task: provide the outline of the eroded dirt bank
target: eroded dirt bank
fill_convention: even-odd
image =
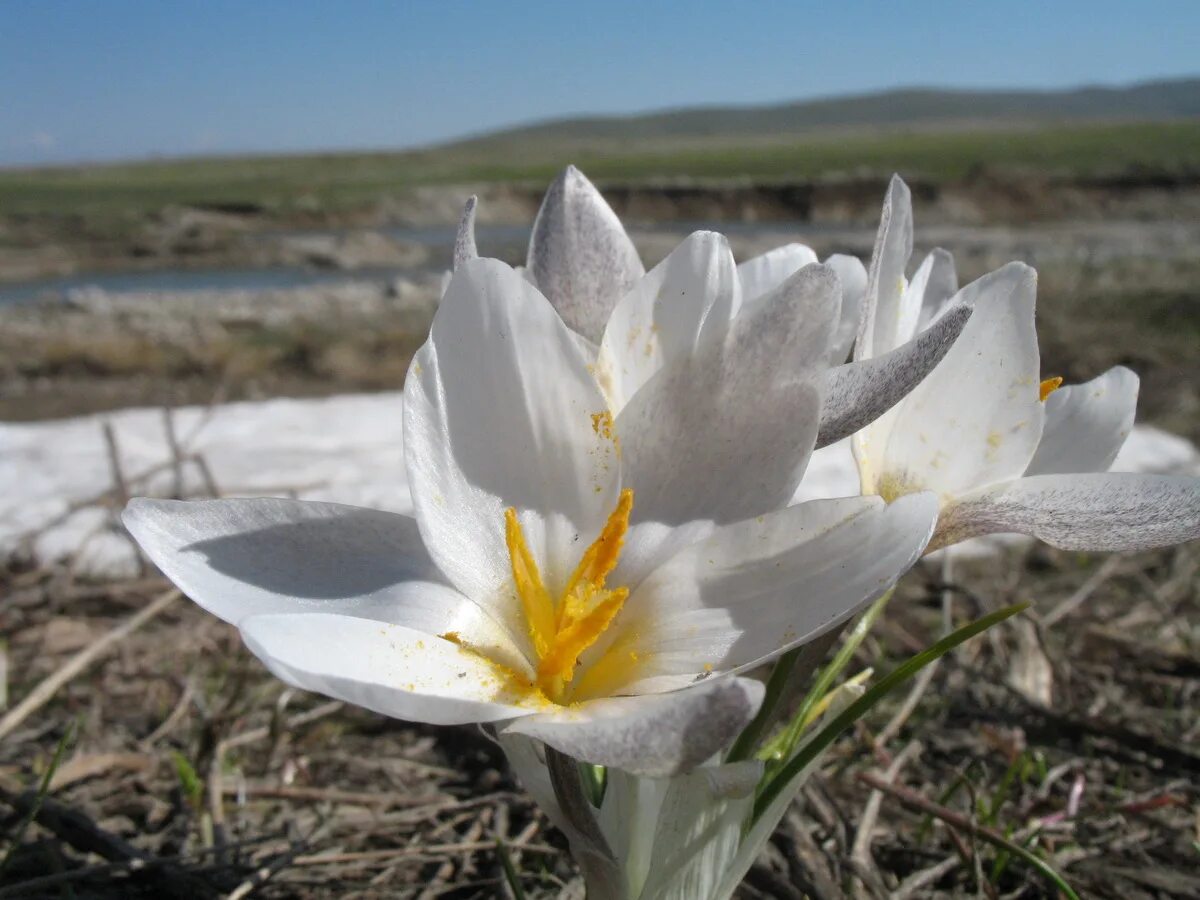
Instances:
[[[0,419],[43,419],[132,405],[203,403],[209,400],[319,395],[400,387],[411,355],[423,340],[440,293],[441,271],[429,266],[407,270],[386,280],[350,272],[343,282],[266,290],[224,290],[117,292],[81,289],[53,302],[0,306]],[[924,225],[919,218],[915,263],[932,246],[945,246],[955,254],[963,283],[1016,258],[1039,269],[1039,327],[1046,370],[1074,381],[1089,379],[1113,364],[1126,364],[1142,375],[1142,418],[1198,439],[1200,416],[1200,302],[1195,287],[1200,281],[1200,218],[1192,222],[1054,222],[1023,227]],[[822,257],[837,251],[869,256],[875,232],[869,225],[814,228],[797,225],[760,226],[730,236],[736,258],[742,259],[795,239],[810,243]],[[657,262],[684,236],[690,226],[633,230],[647,265]],[[520,244],[497,248],[481,241],[481,251],[520,262]]]
[[[304,264],[339,269],[368,265],[420,265],[424,248],[378,235],[378,230],[399,226],[444,226],[456,222],[466,196],[480,195],[480,223],[527,224],[537,211],[545,184],[468,184],[401,190],[354,209],[280,215],[251,204],[164,208],[152,214],[97,221],[75,216],[5,216],[0,210],[0,283],[89,271],[240,267]],[[1200,173],[1133,172],[1101,178],[996,175],[984,173],[960,181],[944,182],[916,179],[910,182],[922,225],[1011,226],[1053,222],[1200,221]],[[887,179],[872,176],[775,183],[682,180],[658,183],[601,183],[605,194],[624,221],[642,225],[681,222],[792,224],[819,227],[874,227]]]

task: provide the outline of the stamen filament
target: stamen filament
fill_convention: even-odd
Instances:
[[[556,632],[554,605],[542,581],[537,564],[529,550],[515,508],[505,510],[506,539],[515,587],[523,609],[534,648],[540,658],[548,652]]]
[[[550,680],[556,678],[567,684],[573,680],[578,657],[602,635],[622,608],[628,596],[628,588],[621,588],[606,593],[588,614],[569,623],[557,633],[550,651],[542,659],[538,669],[538,682],[548,696],[554,696],[549,687]]]

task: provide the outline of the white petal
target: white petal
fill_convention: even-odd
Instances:
[[[545,705],[513,688],[508,678],[481,657],[446,640],[413,629],[345,616],[319,614],[305,615],[258,615],[243,620],[240,627],[246,644],[277,677],[294,686],[338,699],[395,718],[441,725],[505,720],[530,714]]]
[[[1098,551],[1136,551],[1177,544],[1200,538],[1200,478],[1184,476],[1091,473],[1029,476],[977,492],[944,509],[932,549],[983,534],[1013,532],[1028,534],[1062,549]]]
[[[975,306],[973,315],[943,360],[889,417],[894,418],[871,491],[930,489],[947,498],[1021,475],[1029,463],[1042,433],[1044,409],[1039,397],[1039,358],[1034,322],[1036,272],[1021,263],[1012,263],[962,289],[957,301]],[[875,433],[869,428],[856,437],[860,465]]]
[[[926,328],[941,315],[959,289],[957,270],[952,254],[941,248],[935,248],[926,258],[910,283],[909,290],[920,294],[920,311],[917,324],[917,332]]]
[[[608,770],[601,807],[597,816],[597,821],[620,867],[629,895],[640,900],[650,900],[641,890],[653,859],[658,853],[654,840],[663,801],[668,791],[681,780],[692,776],[678,776],[674,778],[645,778],[614,768]]]
[[[934,530],[937,500],[929,493],[906,496],[887,506],[877,496],[814,501],[716,530],[712,536],[683,550],[642,582],[630,596],[602,650],[632,662],[606,680],[586,670],[592,659],[583,657],[579,694],[656,691],[715,672],[743,671],[835,628],[889,588],[919,557]]]
[[[667,362],[690,355],[701,342],[723,332],[741,305],[741,289],[733,257],[726,238],[713,232],[696,232],[683,241],[668,257],[642,278],[614,309],[601,342],[599,365],[602,380],[615,412]]]
[[[922,328],[928,325],[958,291],[957,276],[952,256],[946,251],[939,248],[927,255],[905,288],[899,306],[899,319],[895,333],[895,340],[901,343],[911,340]]]
[[[646,576],[687,546],[709,536],[717,526],[711,520],[695,520],[678,525],[670,525],[653,521],[632,522],[625,536],[618,565],[608,580],[615,585],[623,585],[630,588],[636,587]]]
[[[815,450],[810,459],[802,481],[789,505],[793,505],[813,499],[828,499],[855,496],[860,493],[859,471],[854,458],[850,439],[845,440]]]
[[[637,252],[616,215],[588,179],[575,166],[569,166],[548,189],[534,224],[526,264],[533,280],[554,306],[568,326],[593,342],[599,341],[612,309],[645,272]]]
[[[907,185],[897,176],[893,176],[884,203],[868,276],[863,327],[855,346],[855,359],[877,356],[896,348],[905,341],[898,338],[898,330],[905,317],[901,306],[905,292],[905,270],[912,251],[913,237],[911,195]]]
[[[839,365],[845,361],[862,326],[863,309],[868,279],[866,268],[857,257],[835,253],[824,262],[837,273],[842,289],[842,300],[839,324],[831,346],[830,365]]]
[[[760,682],[739,678],[724,678],[672,693],[611,698],[589,701],[520,719],[505,728],[506,733],[522,733],[538,739],[579,760],[619,768],[638,775],[663,776],[694,769],[730,743],[752,718],[762,700],[763,686]]]
[[[594,538],[616,503],[617,454],[611,434],[593,418],[606,414],[606,405],[572,334],[537,290],[510,268],[494,260],[477,259],[458,269],[434,320],[430,337],[415,357],[406,382],[404,412],[406,461],[416,513],[427,549],[445,575],[463,594],[495,606],[495,616],[518,635],[526,631],[511,588],[511,567],[504,534],[504,509],[515,506],[549,588],[560,588],[577,561],[578,549]]]
[[[804,266],[819,262],[816,253],[809,247],[796,243],[792,243],[774,249],[737,265],[737,273],[740,280],[743,302],[749,302],[764,296]]]
[[[1117,366],[1087,383],[1062,387],[1050,394],[1045,403],[1045,427],[1036,452],[1026,471],[1027,475],[1055,474],[1073,472],[1101,472],[1109,469],[1133,427],[1139,386],[1138,376],[1124,366]]]
[[[890,353],[845,364],[828,370],[817,447],[825,447],[864,428],[897,404],[939,364],[961,333],[972,313],[971,306],[957,305],[930,328]]]
[[[127,528],[161,571],[204,608],[234,625],[248,615],[283,612],[337,613],[433,629],[449,629],[455,610],[449,595],[466,602],[445,582],[423,546],[415,520],[408,516],[338,504],[269,498],[196,501],[137,499],[130,502],[122,517]]]
[[[674,778],[661,804],[657,828],[652,842],[653,856],[648,874],[638,900],[689,900],[724,897],[715,891],[737,851],[755,799],[755,791],[762,776],[763,763],[755,760],[713,767],[703,767],[688,775]]]
[[[453,255],[453,268],[457,269],[470,260],[478,258],[474,229],[477,204],[478,200],[477,196],[473,195],[465,202],[456,237]]]
[[[803,269],[766,297],[740,313],[721,336],[702,345],[695,353],[674,358],[630,400],[616,421],[621,441],[624,484],[635,489],[634,519],[679,524],[694,519],[733,521],[784,506],[800,480],[816,434],[827,347],[838,312],[839,293],[836,277],[829,268],[815,265]]]

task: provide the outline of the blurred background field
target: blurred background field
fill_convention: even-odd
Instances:
[[[492,745],[473,729],[435,729],[387,720],[285,690],[242,648],[234,631],[169,593],[167,584],[143,563],[117,580],[98,578],[80,537],[123,543],[116,515],[128,494],[301,493],[314,485],[277,476],[274,463],[298,465],[287,449],[256,456],[285,406],[230,411],[242,444],[196,449],[186,439],[226,403],[397,390],[435,312],[462,202],[478,194],[480,251],[519,264],[544,187],[569,162],[593,178],[625,222],[649,267],[698,227],[726,232],[739,260],[789,241],[869,257],[887,178],[899,171],[914,190],[917,254],[941,245],[954,252],[962,283],[1015,258],[1039,269],[1038,326],[1045,372],[1079,382],[1121,363],[1141,375],[1140,421],[1200,442],[1200,78],[1186,77],[1080,89],[894,89],[879,75],[881,89],[786,103],[745,102],[633,115],[531,117],[535,122],[389,151],[145,153],[42,165],[32,150],[0,167],[0,422],[4,547],[0,592],[4,700],[0,725],[0,897],[494,897],[502,888],[496,838],[508,845],[529,897],[557,896],[573,877],[559,837],[521,794]],[[1035,600],[1035,613],[974,643],[938,670],[915,706],[896,701],[839,745],[751,876],[743,897],[1053,897],[1045,880],[1007,853],[892,794],[868,803],[872,772],[1049,859],[1083,896],[1129,899],[1200,896],[1200,632],[1197,546],[1110,558],[1021,546],[944,571],[938,563],[921,564],[854,665],[884,671],[937,636],[946,594],[960,620],[1020,599]],[[86,510],[65,494],[53,514],[80,527],[20,535],[21,502],[73,479],[91,486]],[[383,467],[381,493],[403,487],[400,458],[381,442],[396,423],[362,431],[363,453],[338,462]],[[151,444],[135,417],[180,430],[152,479],[121,459],[145,460]],[[79,446],[47,447],[24,424],[98,414],[52,433]],[[349,442],[360,436],[346,415],[380,406],[360,397],[326,422]],[[48,485],[26,483],[60,458],[79,468]],[[37,786],[61,745],[62,758],[36,811]],[[160,59],[136,76],[169,78],[171,64]],[[1107,44],[1093,36],[1088,52],[1105,60]],[[243,484],[221,480],[230,457]]]
[[[820,251],[869,254],[883,186],[895,170],[915,187],[919,249],[941,244],[956,253],[965,279],[1018,257],[1040,270],[1042,327],[1048,367],[1072,379],[1086,379],[1114,362],[1130,363],[1147,379],[1146,410],[1157,421],[1196,437],[1194,285],[1200,260],[1200,81],[1184,79],[1120,89],[1047,92],[904,91],[759,109],[704,109],[652,115],[567,120],[513,129],[427,149],[388,153],[203,158],[0,171],[0,340],[1,416],[26,420],[145,403],[204,402],[219,388],[226,399],[397,387],[431,314],[462,202],[472,191],[481,195],[480,240],[484,251],[518,263],[542,190],[563,165],[576,163],[602,186],[651,264],[694,227],[726,231],[740,257],[795,239]]]

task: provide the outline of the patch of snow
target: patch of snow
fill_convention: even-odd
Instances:
[[[175,409],[171,420],[185,460],[179,470],[182,497],[207,496],[209,475],[222,496],[291,496],[411,513],[413,507],[403,464],[401,392],[298,400],[288,399]],[[115,437],[121,470],[133,496],[173,496],[177,484],[163,410],[136,408],[57,421],[0,424],[0,556],[24,552],[43,565],[69,560],[78,574],[100,579],[137,575],[141,566],[137,552],[119,524],[119,509],[112,494],[113,478],[102,426],[109,422]],[[1118,471],[1200,473],[1200,453],[1188,440],[1141,425],[1134,430],[1113,468]],[[797,499],[854,495],[859,483],[847,440],[815,452]]]

